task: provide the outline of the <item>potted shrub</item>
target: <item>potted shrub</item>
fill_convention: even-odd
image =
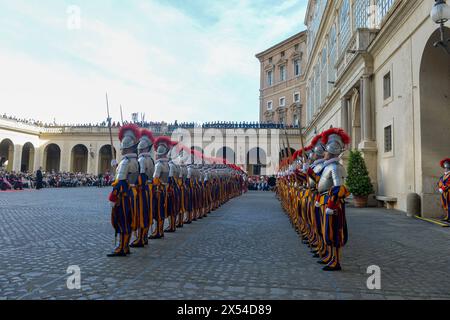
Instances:
[[[346,184],[348,188],[350,193],[353,194],[355,206],[358,207],[367,207],[368,200],[368,196],[374,192],[373,186],[371,182],[365,162],[360,151],[356,150],[352,150],[350,153],[348,165],[348,175],[346,180]]]

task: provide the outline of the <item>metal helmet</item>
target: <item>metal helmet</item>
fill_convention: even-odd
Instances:
[[[450,158],[445,158],[447,159],[443,159],[440,164],[442,168],[447,169],[445,170],[450,170]]]
[[[167,157],[170,151],[177,143],[173,141],[170,138],[163,136],[156,138],[154,142],[154,148],[156,153],[156,157],[158,158]]]
[[[322,143],[322,134],[320,134],[313,138],[311,144],[313,147],[313,151],[318,157],[322,158],[324,155],[326,150],[326,146]]]
[[[139,151],[147,149],[151,149],[155,140],[151,131],[146,129],[142,129],[140,133],[141,133],[141,137],[139,141],[138,147],[137,147]]]
[[[339,155],[345,150],[345,146],[350,143],[350,138],[344,130],[339,128],[332,128],[322,133],[322,143],[326,145],[325,150],[330,153],[334,155]]]
[[[140,131],[138,126],[134,124],[127,124],[129,125],[122,126],[119,131],[119,135],[120,147],[121,150],[128,149],[135,147],[137,145],[140,138]]]

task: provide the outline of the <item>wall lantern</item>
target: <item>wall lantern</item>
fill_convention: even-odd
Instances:
[[[446,0],[435,0],[435,4],[434,4],[430,14],[431,18],[434,22],[440,26],[440,40],[433,44],[436,47],[442,47],[450,55],[450,47],[449,49],[450,38],[445,39],[445,28],[444,24],[450,20],[450,6],[446,2]]]

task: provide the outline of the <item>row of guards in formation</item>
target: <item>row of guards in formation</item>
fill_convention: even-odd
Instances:
[[[341,271],[341,251],[348,239],[348,234],[345,210],[345,200],[350,194],[345,185],[345,170],[340,161],[340,157],[350,142],[350,138],[344,130],[339,128],[331,128],[313,138],[310,145],[296,152],[290,157],[282,160],[277,176],[277,195],[281,202],[283,208],[288,215],[293,226],[302,238],[304,244],[310,246],[313,257],[319,258],[318,263],[325,265],[322,270],[329,271]]]
[[[119,164],[113,163],[117,167],[113,189],[109,196],[112,207],[111,222],[116,234],[120,236],[120,241],[118,246],[108,257],[123,257],[130,254],[130,247],[139,248],[146,246],[149,239],[162,239],[165,232],[173,232],[187,224],[203,218],[229,200],[247,191],[245,172],[238,166],[226,163],[224,159],[208,158],[198,151],[189,148],[166,137],[154,138],[152,132],[146,129],[141,129],[136,125],[132,124],[121,127],[119,131],[120,148],[123,158]],[[168,228],[164,229],[166,219],[170,220]],[[155,162],[151,156],[152,147],[155,153]],[[131,238],[134,233],[135,239],[131,243]],[[150,232],[154,224],[154,232]]]
[[[350,138],[344,130],[337,128],[331,128],[313,138],[310,145],[296,152],[290,157],[285,159],[281,162],[277,177],[277,195],[281,202],[283,208],[288,215],[293,226],[302,238],[303,242],[310,247],[314,258],[319,258],[318,263],[325,265],[323,271],[341,271],[341,251],[348,240],[348,234],[345,210],[345,200],[350,194],[345,185],[345,170],[340,161],[340,157],[350,142]],[[444,169],[444,173],[439,180],[438,189],[441,194],[441,200],[445,215],[444,220],[450,223],[450,157],[440,161],[440,166]]]

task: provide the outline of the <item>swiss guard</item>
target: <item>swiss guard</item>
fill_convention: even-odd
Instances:
[[[138,178],[137,193],[137,201],[138,221],[137,225],[138,233],[137,239],[129,246],[139,248],[148,245],[148,233],[150,228],[153,223],[153,204],[152,181],[155,165],[150,153],[155,139],[154,138],[152,132],[146,129],[142,129],[140,133],[141,135],[138,146],[138,160],[140,173]]]
[[[164,237],[164,222],[171,212],[172,208],[172,205],[169,194],[171,190],[169,188],[169,151],[177,144],[166,137],[162,136],[155,139],[154,146],[156,157],[155,171],[153,177],[153,218],[156,222],[156,226],[155,230],[149,238],[150,239],[160,239]]]
[[[326,247],[324,243],[322,230],[322,226],[325,219],[321,208],[325,203],[325,195],[320,195],[317,189],[317,185],[320,181],[320,177],[324,168],[325,159],[324,159],[326,148],[322,141],[322,133],[314,137],[311,143],[312,149],[311,161],[313,161],[308,172],[311,194],[311,214],[313,230],[312,230],[314,241],[311,245],[314,249],[314,257],[324,257],[326,253]]]
[[[350,143],[350,138],[343,129],[333,128],[326,131],[322,134],[322,142],[325,146],[325,150],[323,168],[317,187],[320,197],[324,196],[324,200],[320,202],[324,218],[323,235],[325,244],[327,245],[327,255],[318,262],[326,265],[322,270],[329,271],[337,271],[341,270],[340,260],[342,247],[344,247],[348,239],[348,233],[345,212],[345,200],[350,194],[345,185],[345,178],[346,174],[343,166],[340,162],[339,156],[345,151],[345,146]]]
[[[120,239],[119,246],[107,257],[122,257],[130,254],[129,244],[132,232],[135,231],[136,219],[135,185],[137,185],[139,173],[139,166],[137,158],[137,147],[140,136],[140,131],[138,126],[132,124],[121,127],[119,131],[119,136],[121,153],[123,157],[118,166],[114,183],[112,184],[113,190],[110,194],[109,199],[113,206],[111,218],[112,225],[116,233],[120,235]]]
[[[445,158],[447,159],[443,159],[440,163],[441,167],[444,169],[444,173],[439,180],[438,185],[439,191],[441,195],[441,201],[445,214],[444,219],[442,220],[449,222],[450,222],[450,158]]]

